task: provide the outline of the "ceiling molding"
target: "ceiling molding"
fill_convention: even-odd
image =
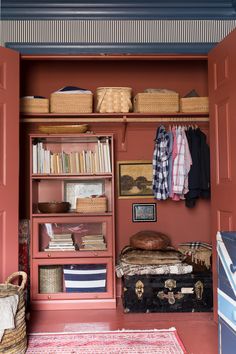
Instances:
[[[102,55],[111,54],[172,54],[207,54],[217,43],[156,43],[152,44],[132,43],[125,44],[103,43],[99,44],[95,43],[72,43],[68,44],[62,43],[8,43],[4,46],[18,51],[22,54],[62,54],[66,55],[73,54],[98,54]]]
[[[68,0],[67,2],[62,0],[40,0],[36,1],[30,0],[2,0],[1,5],[1,18],[5,20],[19,20],[26,19],[31,20],[38,19],[79,19],[83,20],[114,19],[170,19],[236,19],[236,0],[231,0],[150,0],[146,1],[140,0],[122,0],[118,1],[112,0],[94,0],[84,1]]]

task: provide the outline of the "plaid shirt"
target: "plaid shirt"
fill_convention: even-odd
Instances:
[[[160,126],[157,131],[155,142],[154,152],[153,157],[153,187],[154,197],[158,200],[163,200],[167,199],[169,195],[168,182],[168,161],[170,153],[170,137],[166,131],[164,126]]]

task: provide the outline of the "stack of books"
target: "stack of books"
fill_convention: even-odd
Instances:
[[[87,235],[81,237],[81,241],[82,241],[79,248],[80,251],[96,250],[106,250],[107,248],[107,246],[105,242],[104,237],[103,235]]]
[[[47,248],[44,249],[44,251],[74,251],[76,248],[73,241],[72,234],[53,234],[53,235],[51,238]]]

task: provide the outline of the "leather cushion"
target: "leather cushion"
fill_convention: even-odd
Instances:
[[[130,237],[130,243],[131,247],[139,249],[148,250],[158,250],[165,249],[170,243],[169,237],[159,232],[147,230],[148,231],[141,231],[137,233]]]

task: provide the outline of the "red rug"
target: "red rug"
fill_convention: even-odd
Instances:
[[[104,332],[83,333],[63,334],[35,334],[29,335],[27,354],[57,354],[61,353],[66,354],[143,354],[186,354],[186,351],[175,329],[172,328],[168,330],[157,330],[137,331],[127,330]]]

